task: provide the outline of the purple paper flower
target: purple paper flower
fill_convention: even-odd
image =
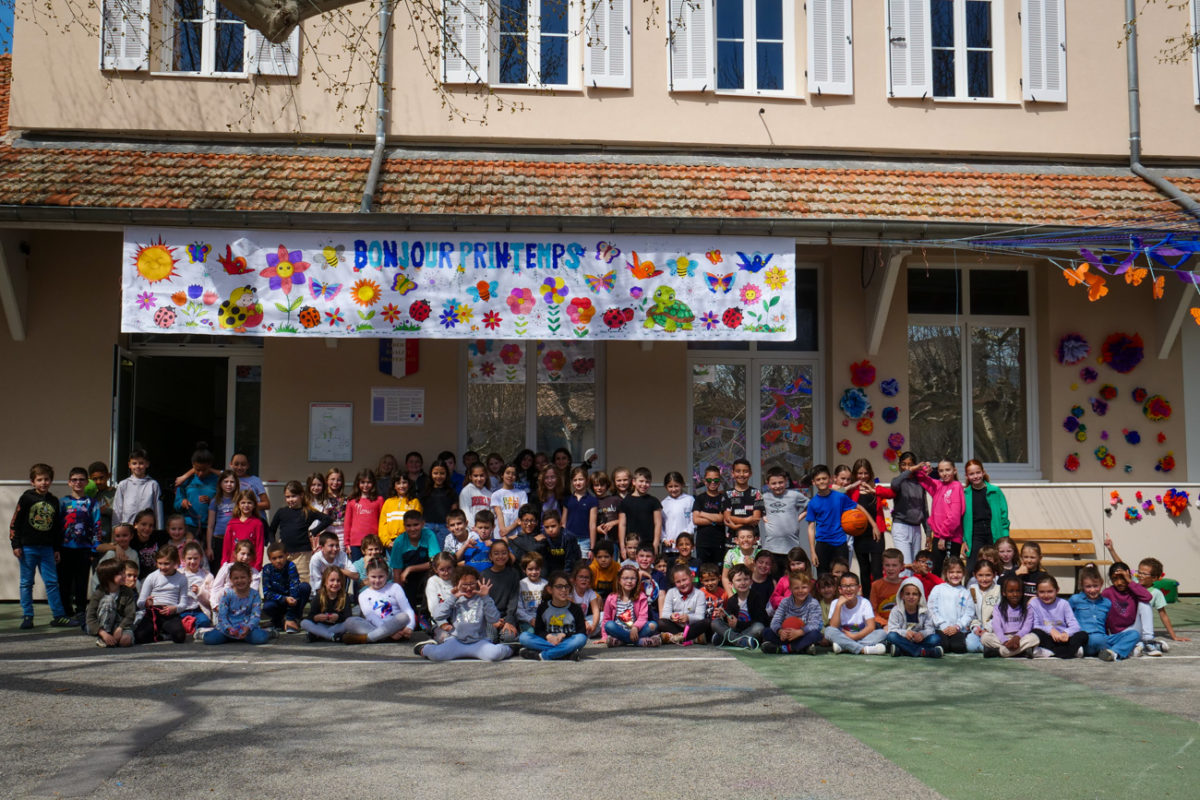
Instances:
[[[1085,359],[1090,354],[1090,344],[1079,334],[1072,333],[1063,336],[1058,343],[1057,354],[1057,361],[1063,365],[1073,365]]]
[[[905,438],[903,434],[895,431],[894,433],[890,434],[887,441],[890,449],[899,450],[904,446]]]
[[[1080,427],[1080,423],[1077,417],[1073,416],[1069,416],[1063,420],[1062,427],[1069,433],[1073,433]]]
[[[889,397],[894,396],[899,393],[899,387],[898,380],[893,378],[894,379],[886,379],[880,383],[880,390],[882,394]]]
[[[1080,378],[1086,383],[1092,383],[1096,381],[1098,377],[1098,374],[1096,370],[1090,367],[1085,367],[1080,372]]]
[[[1103,416],[1107,413],[1108,407],[1108,403],[1102,399],[1098,398],[1091,398],[1091,408],[1094,414],[1098,416]]]
[[[889,406],[882,409],[881,416],[883,421],[887,424],[894,424],[898,418],[898,407]]]

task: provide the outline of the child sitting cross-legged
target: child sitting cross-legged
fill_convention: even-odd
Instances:
[[[886,643],[891,646],[893,656],[903,656],[940,658],[943,654],[940,636],[936,631],[924,598],[922,584],[916,577],[909,577],[902,582],[896,596],[896,601],[889,615]]]
[[[487,661],[500,661],[513,656],[513,647],[490,642],[490,631],[493,625],[501,620],[501,614],[494,601],[488,595],[491,588],[491,581],[480,579],[478,570],[464,565],[457,568],[454,578],[453,597],[432,612],[433,619],[445,620],[440,627],[450,634],[443,642],[422,642],[414,647],[414,653],[433,661],[445,661],[462,658],[472,658]]]
[[[260,626],[262,607],[261,596],[251,588],[252,576],[251,566],[243,562],[233,562],[228,571],[229,586],[218,602],[216,627],[204,633],[203,642],[207,645],[217,645],[228,642],[240,641],[256,645],[264,644],[270,640],[271,634]]]
[[[1056,657],[1065,659],[1083,657],[1084,647],[1088,641],[1088,634],[1082,631],[1068,602],[1058,597],[1058,584],[1054,577],[1045,573],[1036,586],[1037,596],[1029,601],[1030,614],[1033,618],[1033,631],[1038,637],[1040,646],[1034,650],[1034,658]]]
[[[401,641],[410,637],[413,631],[415,615],[404,591],[400,584],[391,581],[388,564],[380,559],[367,564],[366,585],[358,594],[359,607],[368,626],[365,632],[348,632],[342,634],[342,641],[348,644],[362,644],[387,640]]]
[[[86,611],[85,631],[96,636],[98,647],[127,647],[133,644],[132,631],[137,610],[137,595],[131,587],[126,584],[123,564],[115,559],[100,563],[96,571],[99,585],[90,596]]]
[[[765,592],[752,592],[753,580],[750,568],[743,564],[735,564],[726,572],[733,592],[722,605],[713,611],[711,617],[713,631],[712,644],[716,646],[726,646],[756,649],[764,643],[765,632],[772,619],[767,611]],[[820,625],[819,618],[816,625],[819,631]]]
[[[662,643],[656,633],[657,625],[649,620],[649,606],[643,583],[637,567],[625,566],[619,570],[616,589],[604,600],[602,638],[610,648],[623,645],[646,646],[656,646]]]
[[[1110,635],[1107,631],[1107,618],[1112,606],[1112,601],[1102,595],[1104,584],[1100,573],[1092,564],[1080,569],[1078,582],[1081,590],[1070,597],[1069,603],[1079,625],[1088,636],[1088,640],[1084,647],[1085,655],[1095,656],[1104,661],[1112,661],[1129,658],[1140,640],[1140,633],[1133,627]]]
[[[686,645],[703,642],[705,637],[710,631],[710,622],[706,615],[706,599],[704,593],[695,586],[690,568],[684,563],[677,561],[671,570],[672,588],[663,596],[659,619],[660,635],[663,643]]]
[[[933,587],[928,593],[928,607],[931,619],[946,651],[959,654],[968,652],[967,635],[970,631],[970,625],[975,616],[975,609],[970,594],[964,585],[965,569],[963,562],[956,556],[951,555],[944,558],[943,572],[944,582]]]
[[[347,633],[367,633],[370,625],[362,617],[350,617],[352,605],[346,590],[346,581],[341,569],[335,566],[327,566],[323,575],[320,584],[311,601],[308,616],[299,623],[303,630],[307,632],[309,643],[322,639],[338,642],[343,641],[343,635]]]
[[[825,630],[825,638],[831,642],[834,653],[848,652],[853,654],[884,655],[887,651],[883,641],[886,637],[886,631],[877,629],[870,601],[859,594],[860,584],[858,577],[851,571],[841,576],[839,587],[840,596],[831,607],[829,625]]]
[[[1033,651],[1038,645],[1038,638],[1033,632],[1033,617],[1029,612],[1021,578],[1014,575],[1008,575],[1001,582],[1001,599],[993,611],[990,628],[980,636],[985,658],[998,657],[1031,656]]]
[[[823,617],[820,603],[811,593],[813,582],[807,571],[801,568],[792,570],[788,576],[790,594],[782,599],[771,620],[770,627],[763,632],[764,640],[762,647],[763,653],[804,654],[814,655],[818,653],[817,647],[822,638]],[[736,573],[731,569],[731,576],[737,578]]]
[[[520,654],[525,658],[544,661],[568,659],[579,660],[581,650],[587,643],[583,613],[579,606],[571,601],[571,584],[565,571],[557,570],[550,573],[547,579],[547,588],[535,613],[533,631],[521,633],[519,639],[523,649]]]

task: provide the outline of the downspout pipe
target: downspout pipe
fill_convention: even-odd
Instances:
[[[1178,205],[1200,222],[1200,203],[1163,177],[1144,166],[1141,161],[1140,89],[1139,82],[1137,19],[1136,0],[1126,0],[1126,39],[1129,124],[1130,170]]]
[[[360,213],[371,213],[383,160],[389,114],[388,97],[390,66],[390,35],[392,12],[392,0],[381,0],[378,14],[379,30],[377,77],[376,128],[373,152],[360,205]]]

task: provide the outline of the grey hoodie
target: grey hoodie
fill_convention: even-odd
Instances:
[[[480,641],[490,641],[490,628],[501,619],[501,615],[495,603],[490,596],[477,595],[469,599],[462,597],[451,597],[439,604],[432,613],[433,619],[446,619],[453,627],[452,636],[461,643],[470,644]]]
[[[139,478],[129,476],[117,484],[112,505],[112,518],[113,524],[125,523],[132,524],[136,515],[141,511],[148,508],[154,510],[156,522],[155,527],[160,530],[164,527],[163,511],[159,484],[151,477]]]
[[[902,634],[911,629],[927,637],[936,632],[928,610],[922,585],[919,579],[912,576],[903,581],[897,590],[896,603],[889,615],[886,629],[888,633],[898,633]],[[907,585],[914,585],[920,594],[920,600],[917,615],[918,619],[915,627],[911,628],[901,597],[901,593]]]

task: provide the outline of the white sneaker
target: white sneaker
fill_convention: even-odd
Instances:
[[[1036,647],[1033,651],[1033,658],[1037,659],[1044,658],[1049,658],[1053,657],[1053,653],[1049,649],[1042,647]]]
[[[1154,639],[1154,643],[1161,649],[1162,653],[1169,653],[1171,648],[1169,640],[1159,637]]]
[[[885,655],[888,653],[885,645],[881,643],[875,644],[864,646],[862,653],[866,655]]]
[[[843,648],[839,644],[835,642],[832,645],[832,653],[837,654],[844,652]]]
[[[1084,657],[1084,647],[1078,647],[1074,657],[1081,659]]]
[[[1097,655],[1097,658],[1102,661],[1109,662],[1114,662],[1117,658],[1117,654],[1112,649],[1101,649]]]
[[[1152,643],[1146,643],[1144,650],[1144,655],[1150,657],[1159,657],[1163,656],[1163,651],[1158,647]]]
[[[1135,646],[1132,652],[1130,657],[1133,658],[1140,657],[1144,655],[1144,645],[1139,641]]]

